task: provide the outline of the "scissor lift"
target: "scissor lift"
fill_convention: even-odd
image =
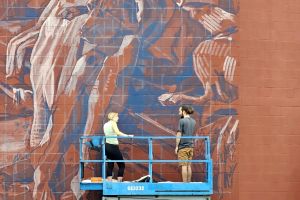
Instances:
[[[205,145],[204,160],[196,160],[180,161],[183,162],[200,163],[205,164],[206,170],[204,170],[205,176],[204,182],[191,182],[187,183],[179,182],[153,182],[153,164],[160,163],[178,163],[180,160],[153,160],[153,140],[176,139],[176,136],[137,136],[133,139],[148,140],[148,160],[115,160],[111,161],[105,159],[105,136],[84,136],[80,138],[80,190],[98,190],[103,192],[103,199],[107,200],[128,199],[165,199],[163,200],[171,199],[175,200],[184,198],[186,200],[196,199],[199,200],[210,200],[210,196],[213,192],[213,171],[212,160],[210,154],[210,144],[209,137],[203,136],[181,137],[184,138],[192,138],[198,140],[203,140]],[[102,163],[102,177],[107,177],[106,176],[106,163],[109,162],[141,163],[148,163],[148,173],[150,176],[149,182],[116,182],[108,181],[104,178],[102,182],[89,182],[83,181],[84,163]],[[102,160],[84,160],[83,157],[82,148],[85,140],[98,141],[102,155]],[[125,137],[117,137],[121,139]]]

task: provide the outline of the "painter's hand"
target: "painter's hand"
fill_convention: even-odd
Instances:
[[[130,137],[134,137],[134,135],[132,134],[130,134],[126,136]]]

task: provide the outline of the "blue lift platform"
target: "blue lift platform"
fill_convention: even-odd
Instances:
[[[104,200],[149,199],[165,199],[163,200],[171,199],[175,200],[184,198],[186,200],[210,200],[210,197],[213,193],[213,166],[210,154],[210,142],[209,137],[203,136],[181,137],[184,138],[192,138],[196,140],[203,140],[205,146],[204,151],[204,158],[201,160],[192,160],[182,161],[180,162],[202,163],[206,169],[203,173],[205,173],[205,180],[202,182],[191,182],[187,183],[179,182],[153,182],[153,164],[166,163],[178,163],[180,160],[153,160],[153,140],[176,139],[176,136],[136,136],[132,139],[145,140],[148,142],[148,160],[113,160],[113,161],[105,159],[105,136],[84,136],[80,138],[80,164],[79,168],[80,178],[80,190],[95,190],[102,191],[103,197]],[[149,182],[116,182],[108,181],[104,178],[103,178],[101,182],[87,182],[84,178],[84,167],[86,163],[100,163],[102,166],[102,177],[107,177],[106,176],[106,163],[110,162],[141,163],[148,163],[148,168]],[[86,145],[87,141],[92,141],[94,146],[97,146],[100,150],[101,148],[102,160],[87,160],[83,159],[83,155],[82,148]],[[126,137],[117,137],[121,139]]]

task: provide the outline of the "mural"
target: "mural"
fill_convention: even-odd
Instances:
[[[120,113],[119,127],[126,133],[137,135],[175,135],[178,119],[178,106],[182,104],[192,104],[196,110],[197,135],[209,135],[211,139],[212,152],[214,163],[214,190],[217,199],[222,199],[224,194],[231,191],[235,169],[237,164],[235,157],[235,144],[238,138],[238,114],[235,103],[238,99],[237,75],[237,32],[238,1],[232,0],[37,0],[1,2],[2,16],[0,16],[1,46],[0,100],[1,102],[0,179],[2,183],[0,190],[0,199],[93,199],[79,189],[78,180],[79,137],[83,135],[101,135],[106,114],[113,110]],[[161,143],[156,148],[162,148],[168,157],[173,157],[174,143]],[[131,144],[123,146],[125,157],[129,159],[133,156]],[[164,171],[177,174],[176,166],[169,165]],[[168,180],[168,176],[156,172],[156,180]],[[129,180],[134,167],[129,165],[127,175]],[[197,147],[197,151],[202,151],[200,142]],[[95,167],[91,166],[91,173],[95,173]],[[139,173],[143,174],[143,166],[134,166],[142,168]]]

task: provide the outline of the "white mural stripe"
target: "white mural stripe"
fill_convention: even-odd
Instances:
[[[224,73],[225,71],[224,76],[225,80],[228,80],[228,77],[230,69],[230,63],[231,59],[228,55],[225,59],[224,64],[225,66]]]
[[[212,40],[213,43],[211,55],[215,55],[216,49],[218,46],[217,42],[213,41]]]
[[[230,55],[231,50],[230,46],[227,46],[227,47],[224,53],[224,56]],[[226,43],[226,45],[227,45],[227,44]]]
[[[214,55],[217,56],[219,56],[219,52],[221,51],[221,45],[216,42],[217,45],[216,50]]]
[[[227,80],[230,81],[231,81],[232,77],[233,72],[234,74],[233,70],[234,58],[232,57],[230,57],[229,67]]]
[[[202,42],[200,44],[195,51],[195,52],[199,52],[200,49],[200,53],[203,53],[206,42],[206,41]]]
[[[176,136],[176,132],[172,130],[167,128],[161,124],[156,121],[152,119],[147,115],[142,113],[141,114],[139,113],[135,113],[135,115],[139,117],[153,125],[160,129],[165,131],[166,132],[171,134],[172,135]]]
[[[218,156],[220,152],[220,148],[222,144],[222,141],[224,133],[230,122],[232,118],[232,116],[230,116],[227,120],[225,124],[222,128],[218,136],[217,145],[217,152]]]
[[[203,77],[208,78],[210,77],[208,77],[209,75],[206,70],[205,63],[204,65],[203,58],[202,57],[198,57],[200,58],[198,59],[200,63],[200,67],[201,65],[200,70],[202,73]]]
[[[223,64],[223,71],[226,72],[227,68],[227,63],[228,57],[226,57]]]
[[[218,7],[217,8],[216,6],[215,11],[222,19],[222,20],[226,20],[227,19],[233,21],[234,21],[234,15],[225,11],[222,9]]]
[[[213,31],[213,29],[209,23],[204,19],[202,22],[201,20],[201,22],[208,31],[212,33]]]
[[[198,75],[199,73],[199,77],[207,78],[203,70],[203,66],[204,67],[201,61],[201,57],[199,56],[196,60],[196,65],[195,69],[197,72]]]
[[[204,53],[207,46],[207,40],[204,40],[206,41],[199,43],[202,44],[201,47],[202,45],[200,53],[203,54]]]
[[[211,55],[213,43],[213,40],[211,40],[209,41],[208,54],[210,54]]]
[[[221,26],[213,20],[210,16],[205,14],[204,16],[207,22],[213,27],[214,31],[219,31],[221,28]]]
[[[218,16],[220,15],[217,15],[214,11],[213,13],[212,11],[211,16],[219,25],[222,21],[222,19]]]
[[[227,144],[234,144],[235,142],[236,129],[237,129],[239,122],[239,120],[236,120],[231,130],[230,129],[230,133],[229,136],[227,140]]]
[[[232,64],[231,77],[230,82],[232,82],[234,78],[234,76],[236,65],[236,59],[234,58],[232,58],[233,62]]]
[[[195,72],[197,76],[197,77],[201,77],[201,74],[199,70],[198,69],[199,65],[198,61],[198,57],[194,55],[193,58],[193,63]]]
[[[226,44],[223,44],[219,53],[219,56],[223,56],[223,52],[226,47]]]

